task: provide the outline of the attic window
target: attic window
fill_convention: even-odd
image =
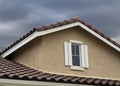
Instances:
[[[72,68],[70,69],[79,70],[84,70],[85,68],[89,68],[88,59],[88,49],[87,45],[82,44],[82,42],[73,40],[68,41],[70,42],[64,42],[65,54],[65,64],[66,66],[70,66]]]
[[[74,44],[73,42],[72,47],[72,62],[74,66],[80,66],[80,52],[79,45],[78,44]]]

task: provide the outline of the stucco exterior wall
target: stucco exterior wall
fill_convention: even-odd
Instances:
[[[21,48],[11,55],[13,57],[15,57],[14,60],[27,65],[43,71],[55,73],[74,75],[80,76],[97,77],[115,79],[119,79],[120,81],[120,53],[115,50],[109,46],[93,36],[79,27],[74,27],[76,28],[72,28],[54,33],[40,37],[37,38],[32,41],[26,45]],[[89,57],[89,65],[90,65],[89,69],[85,69],[84,71],[79,71],[71,70],[70,67],[65,66],[64,61],[64,42],[71,40],[78,40],[83,42],[83,43],[88,45],[89,51],[88,49]]]

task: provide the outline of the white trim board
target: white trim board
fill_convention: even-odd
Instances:
[[[74,22],[76,23],[73,23],[62,26],[50,29],[42,31],[37,31],[32,34],[20,42],[18,43],[14,46],[2,54],[1,56],[4,58],[6,57],[21,47],[35,38],[39,36],[41,36],[55,32],[63,30],[77,26],[79,26],[85,30],[93,35],[104,42],[105,43],[107,44],[118,51],[119,53],[120,51],[120,47],[117,46],[103,37],[89,28],[83,24],[79,22]]]
[[[0,86],[2,85],[3,86],[91,86],[93,85],[89,85],[75,84],[61,83],[60,83],[56,82],[58,83],[53,82],[49,82],[39,81],[35,81],[21,80],[7,79],[0,79]]]
[[[4,59],[6,57],[18,49],[32,40],[37,37],[37,33],[39,32],[35,32],[33,33],[29,36],[23,40],[18,43],[14,46],[1,55]]]

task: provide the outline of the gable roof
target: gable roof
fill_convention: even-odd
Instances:
[[[16,50],[30,41],[35,38],[39,36],[45,35],[50,33],[58,31],[72,27],[79,26],[81,27],[92,34],[93,35],[100,39],[104,42],[106,43],[115,49],[119,52],[120,52],[120,44],[119,44],[111,39],[110,37],[103,33],[99,31],[95,28],[86,22],[82,20],[81,20],[79,16],[77,16],[72,18],[71,18],[67,20],[61,21],[63,22],[58,22],[54,24],[43,25],[43,26],[37,28],[33,28],[33,30],[32,30],[22,37],[15,42],[11,44],[11,45],[6,48],[0,53],[3,58],[4,56],[4,58]]]
[[[119,80],[101,79],[97,78],[81,77],[74,76],[60,75],[56,74],[46,73],[42,71],[34,70],[36,69],[31,68],[19,63],[5,59],[0,57],[0,78],[3,79],[10,79],[25,80],[43,81],[52,82],[64,83],[79,84],[97,85],[108,86],[120,86],[120,82]]]

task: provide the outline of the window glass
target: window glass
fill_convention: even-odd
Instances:
[[[79,45],[75,44],[72,44],[72,62],[73,66],[80,66],[80,52]]]
[[[80,66],[80,61],[79,56],[72,56],[73,67],[74,66]]]

